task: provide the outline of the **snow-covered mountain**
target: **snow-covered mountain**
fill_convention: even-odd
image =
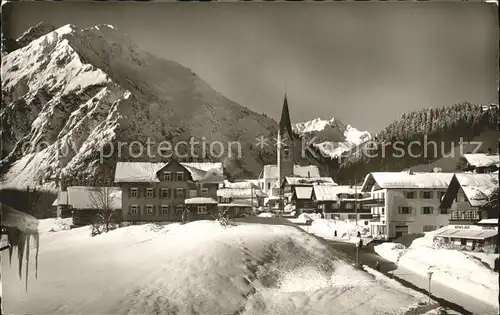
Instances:
[[[295,132],[302,136],[310,138],[315,138],[314,145],[321,150],[324,155],[334,158],[339,156],[357,146],[371,139],[372,135],[367,131],[360,131],[350,125],[345,124],[339,120],[334,118],[327,120],[317,118],[309,121],[298,123],[292,126]]]
[[[257,114],[223,96],[214,90],[191,70],[175,62],[160,58],[142,50],[125,35],[109,25],[100,25],[80,30],[69,24],[34,40],[22,47],[2,57],[2,108],[0,115],[3,127],[2,136],[2,159],[3,185],[12,187],[41,186],[53,188],[56,178],[64,181],[75,177],[88,179],[101,177],[113,167],[117,160],[131,160],[130,149],[132,141],[146,142],[148,138],[153,142],[169,141],[173,145],[179,141],[206,140],[205,148],[215,140],[227,144],[231,141],[239,141],[243,153],[241,159],[233,158],[238,155],[233,146],[232,159],[226,144],[219,160],[224,161],[227,168],[235,173],[257,174],[262,166],[252,145],[258,135],[266,135],[276,129],[276,122],[262,115]],[[110,158],[101,159],[106,150],[111,145],[116,149]],[[118,147],[120,143],[127,145],[118,157]],[[220,152],[221,146],[214,146],[214,151]],[[137,159],[152,160],[144,155]],[[151,151],[154,155],[157,151],[153,145]]]

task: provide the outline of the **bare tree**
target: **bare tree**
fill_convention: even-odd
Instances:
[[[92,236],[98,235],[100,234],[109,232],[117,227],[117,221],[116,219],[118,212],[115,206],[118,197],[113,190],[108,187],[99,187],[98,189],[90,193],[90,201],[92,208],[96,209],[97,213],[93,219],[92,230]]]

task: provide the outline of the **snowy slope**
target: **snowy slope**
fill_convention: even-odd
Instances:
[[[208,144],[216,140],[226,144],[230,141],[239,141],[244,153],[238,167],[253,174],[261,170],[256,154],[250,147],[258,135],[266,135],[277,126],[272,119],[254,113],[219,94],[189,69],[175,62],[162,59],[140,49],[128,37],[109,25],[99,25],[91,28],[80,30],[69,24],[37,39],[2,58],[2,109],[0,116],[5,127],[3,154],[9,156],[3,162],[3,168],[10,168],[4,179],[3,185],[16,187],[34,185],[52,187],[54,178],[61,176],[62,180],[79,176],[87,179],[102,176],[104,171],[112,167],[117,158],[115,153],[104,166],[99,160],[100,153],[107,144],[128,143],[139,141],[146,143],[148,138],[157,143],[167,140],[174,146],[177,141],[186,141],[193,137],[199,141],[203,138]],[[128,146],[121,153],[121,160],[130,159]],[[220,159],[229,165],[227,145]],[[143,160],[161,159],[142,156]],[[153,156],[159,151],[152,145]],[[199,144],[194,154],[202,150]]]
[[[27,292],[18,277],[17,269],[4,264],[2,278],[9,290],[4,291],[4,309],[6,313],[24,314],[28,313],[45,314],[291,314],[331,314],[333,305],[337,314],[406,314],[410,307],[427,298],[423,295],[355,269],[350,262],[330,251],[315,238],[292,226],[243,223],[225,228],[212,221],[199,221],[184,225],[173,224],[162,227],[147,225],[126,227],[92,238],[88,226],[71,230],[50,229],[48,224],[41,223],[45,231],[54,230],[59,232],[41,232],[41,240],[38,279],[30,279]]]
[[[333,118],[329,120],[324,120],[320,118],[317,118],[309,121],[298,123],[292,126],[296,133],[307,138],[315,138],[314,145],[318,147],[325,156],[337,157],[357,146],[371,139],[372,135],[366,131],[360,131],[350,125],[346,125],[337,119]]]

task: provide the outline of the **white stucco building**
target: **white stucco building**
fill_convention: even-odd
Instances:
[[[454,173],[414,173],[410,171],[402,172],[375,172],[367,175],[362,186],[362,191],[371,193],[371,198],[362,202],[371,205],[373,218],[371,224],[372,235],[383,237],[387,239],[396,238],[405,234],[421,233],[434,230],[447,225],[449,221],[449,214],[447,210],[440,209],[440,204]]]

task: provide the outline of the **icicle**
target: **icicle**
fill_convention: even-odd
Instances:
[[[26,242],[26,234],[22,233],[21,234],[19,238],[19,242],[17,248],[18,264],[18,268],[19,276],[22,280],[22,266],[24,257]]]
[[[34,236],[36,244],[36,248],[35,265],[35,278],[37,278],[38,272],[38,265],[39,247],[39,243],[40,241],[39,234],[38,232],[34,234]]]
[[[26,238],[26,259],[25,274],[26,280],[25,284],[26,292],[28,287],[29,270],[29,266],[30,248],[30,243],[31,235],[28,234]]]

